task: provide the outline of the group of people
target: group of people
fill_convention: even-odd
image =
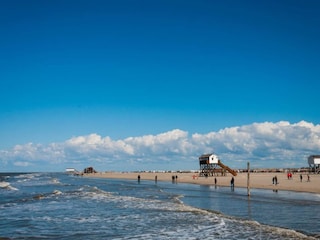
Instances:
[[[234,184],[235,182],[234,177],[232,177],[230,183],[231,188],[234,189]],[[215,176],[214,180],[214,184],[217,185],[217,179]]]
[[[288,180],[292,180],[292,173],[290,172],[288,172],[287,175]],[[299,177],[300,178],[300,182],[304,181],[303,180],[303,176],[301,173]],[[310,176],[311,175],[307,174],[307,182],[310,182]],[[274,179],[273,182],[274,184]]]
[[[310,182],[310,177],[308,173],[307,178],[307,182]],[[302,182],[303,178],[302,174],[300,174],[300,182]]]
[[[292,180],[292,173],[290,172],[288,172],[287,175],[288,180]],[[300,178],[300,182],[304,181],[303,180],[303,176],[301,173],[299,177]],[[308,173],[307,176],[307,182],[310,182],[310,177]]]
[[[175,177],[173,174],[172,179],[172,183],[177,183],[178,176],[176,175]]]

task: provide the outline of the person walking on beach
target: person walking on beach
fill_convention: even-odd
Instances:
[[[302,182],[303,178],[302,174],[300,174],[300,182]]]
[[[310,177],[308,173],[307,178],[307,182],[310,182]]]
[[[272,183],[275,185],[279,184],[278,183],[277,176],[276,176],[272,178]]]
[[[215,186],[217,183],[217,178],[215,178],[214,180]]]
[[[231,189],[234,190],[234,177],[232,177],[231,182]]]
[[[272,183],[274,186],[275,182],[275,177],[273,177],[272,179]]]

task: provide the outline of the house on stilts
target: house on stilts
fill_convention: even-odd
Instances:
[[[310,167],[312,172],[316,173],[320,173],[320,155],[310,155],[308,158],[308,163]]]
[[[237,172],[224,164],[219,160],[218,156],[212,153],[208,154],[204,154],[199,157],[200,171],[200,176],[204,176],[208,177],[209,176],[213,176],[219,173],[220,173],[223,175],[225,175],[227,171],[228,172],[234,176],[238,175],[237,174]]]

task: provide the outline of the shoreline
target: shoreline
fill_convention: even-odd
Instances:
[[[140,181],[148,180],[149,181],[155,181],[155,177],[159,181],[172,182],[172,176],[177,177],[177,183],[185,183],[194,184],[215,186],[215,177],[217,180],[216,186],[229,187],[232,176],[230,173],[225,176],[220,175],[207,177],[198,177],[198,173],[162,172],[100,172],[98,173],[83,174],[84,177],[115,179],[138,180],[138,175],[140,175]],[[302,182],[300,179],[300,173],[293,174],[291,179],[288,179],[286,173],[250,173],[250,189],[264,189],[288,191],[301,192],[320,194],[320,174],[309,174],[310,178],[308,182],[307,173],[302,173]],[[247,188],[247,173],[239,173],[234,178],[235,183],[234,184],[235,188],[239,187],[243,188]],[[273,184],[272,181],[274,176],[277,176],[278,184]]]

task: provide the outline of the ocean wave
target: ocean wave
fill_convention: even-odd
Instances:
[[[185,218],[189,218],[189,222],[198,223],[197,230],[193,229],[192,233],[183,228],[179,234],[175,231],[163,231],[162,236],[157,234],[157,239],[168,239],[167,237],[171,238],[184,239],[185,235],[180,235],[187,232],[189,240],[193,238],[198,239],[199,235],[213,239],[217,238],[222,239],[236,239],[235,236],[240,236],[244,239],[257,239],[260,235],[269,238],[279,238],[279,236],[283,239],[310,239],[310,237],[293,230],[270,226],[261,224],[256,221],[247,220],[225,215],[219,212],[195,207],[184,204],[181,198],[184,195],[172,195],[173,201],[165,201],[157,199],[143,198],[128,196],[122,196],[112,193],[104,191],[96,187],[87,188],[91,191],[83,193],[83,197],[89,198],[93,201],[100,200],[117,203],[118,208],[131,209],[146,211],[149,213],[155,223],[167,220],[169,221],[167,212],[170,212],[171,218],[188,222]],[[117,216],[113,221],[121,222],[125,219],[128,220],[128,216],[125,216],[123,220],[121,216]],[[147,237],[147,235],[139,234],[131,238],[133,239],[139,239]],[[212,236],[212,232],[216,232],[216,236]],[[86,221],[92,221],[92,219],[86,219]],[[156,214],[150,214],[155,211]],[[151,220],[151,217],[145,216]],[[141,217],[139,214],[137,218]],[[135,218],[133,217],[133,222]]]

